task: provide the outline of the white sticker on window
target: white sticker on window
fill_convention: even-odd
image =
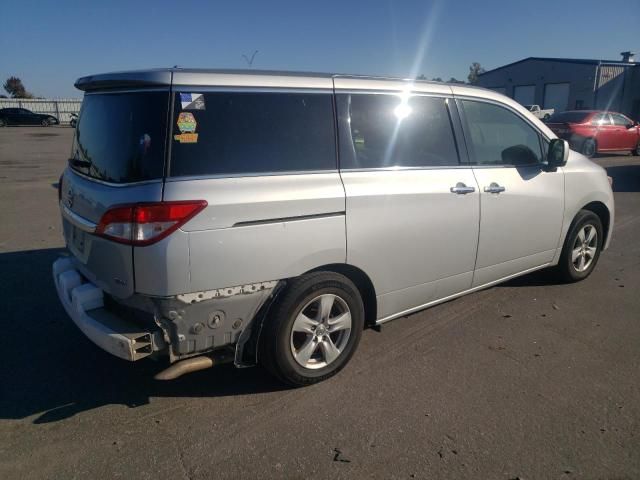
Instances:
[[[180,93],[180,97],[181,107],[182,110],[205,110],[205,104],[204,95],[200,93]]]

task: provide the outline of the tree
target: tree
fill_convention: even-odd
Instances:
[[[423,74],[421,74],[416,77],[416,80],[427,80],[427,77]]]
[[[433,77],[431,80],[435,82],[443,82],[442,78],[440,77]]]
[[[12,98],[31,98],[34,96],[29,92],[27,91],[22,82],[20,78],[11,75],[3,85],[5,91],[10,94]]]
[[[448,83],[459,84],[464,84],[465,82],[461,80],[457,80],[456,78],[452,77],[448,80]]]
[[[479,75],[485,72],[485,69],[481,67],[480,63],[476,62],[474,62],[470,65],[469,69],[468,80],[470,84],[475,84],[477,81]]]

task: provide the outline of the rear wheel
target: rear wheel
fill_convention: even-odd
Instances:
[[[586,210],[581,210],[574,220],[567,235],[557,269],[560,276],[564,281],[571,282],[579,281],[589,276],[595,267],[598,260],[603,243],[603,232],[602,223],[599,217],[593,212]]]
[[[584,141],[582,148],[582,154],[588,158],[592,158],[597,152],[597,145],[595,140],[590,138]]]
[[[0,118],[0,128],[6,126],[6,123],[4,119]]]
[[[636,148],[632,151],[632,155],[636,156],[640,156],[640,140],[639,140],[636,146]]]
[[[261,334],[260,361],[263,366],[282,381],[291,385],[298,386],[313,384],[333,376],[345,366],[356,350],[364,325],[364,309],[361,297],[352,282],[342,275],[331,272],[317,272],[294,279],[283,293],[268,318]]]

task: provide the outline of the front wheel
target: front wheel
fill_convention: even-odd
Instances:
[[[638,141],[638,142],[635,149],[632,151],[632,155],[636,156],[640,156],[640,141]]]
[[[589,276],[593,270],[599,258],[604,239],[602,223],[599,217],[593,212],[586,210],[581,210],[576,217],[569,230],[557,268],[560,277],[565,281],[570,282],[574,282],[582,280]]]
[[[41,125],[45,127],[47,127],[51,125],[51,123],[50,119],[44,119],[41,121]]]
[[[4,119],[0,118],[0,128],[5,127],[6,125],[6,123]]]
[[[292,280],[287,288],[281,295],[266,321],[260,337],[260,363],[269,371],[285,383],[296,386],[308,385],[322,381],[334,375],[344,367],[353,355],[359,342],[364,325],[364,307],[358,290],[351,281],[342,275],[331,272],[315,272]]]

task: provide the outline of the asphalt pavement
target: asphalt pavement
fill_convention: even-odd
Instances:
[[[326,382],[304,389],[286,389],[259,368],[238,370],[226,365],[163,383],[151,379],[159,366],[150,360],[129,364],[99,350],[76,329],[59,304],[51,279],[50,266],[63,249],[55,187],[70,150],[72,129],[61,127],[0,128],[0,479],[133,478],[137,479],[308,478],[531,479],[640,479],[640,159],[626,155],[597,158],[614,179],[616,214],[613,241],[590,278],[578,284],[558,284],[545,270],[385,324],[381,332],[366,330],[358,351],[344,372]]]

